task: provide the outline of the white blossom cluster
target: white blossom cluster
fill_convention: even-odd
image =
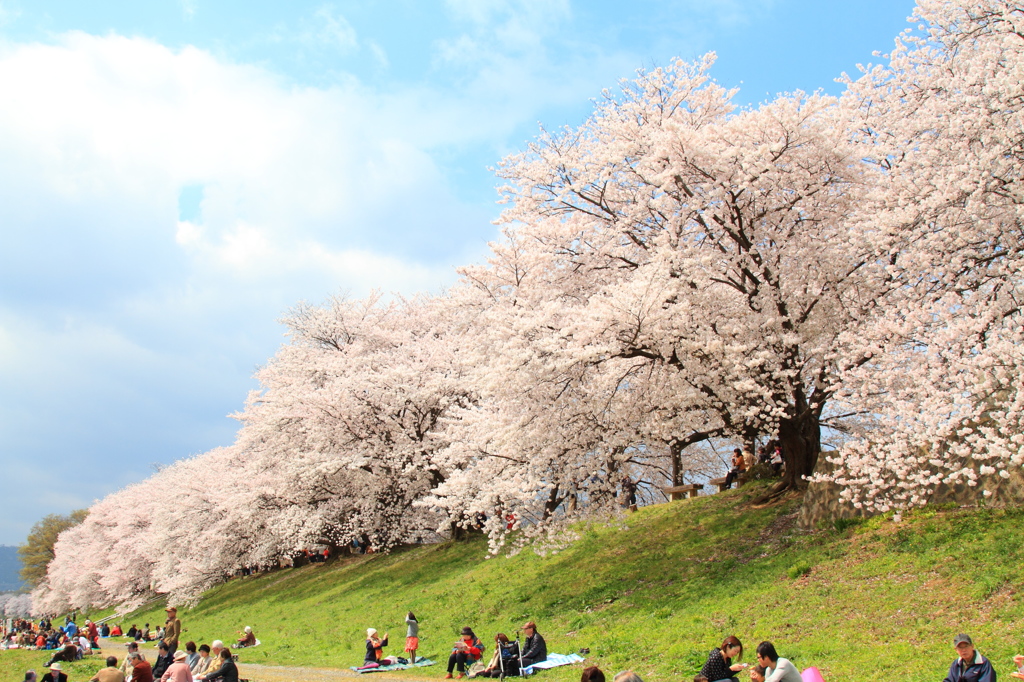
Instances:
[[[714,57],[647,71],[603,99],[583,126],[545,133],[524,152],[502,161],[503,233],[485,263],[462,268],[460,283],[442,295],[385,301],[381,296],[300,306],[286,319],[292,339],[258,375],[262,388],[249,397],[235,444],[180,462],[93,505],[84,523],[62,534],[36,604],[49,612],[79,606],[140,603],[155,592],[190,602],[239,566],[270,565],[302,548],[362,541],[380,550],[482,527],[496,551],[514,536],[513,548],[588,516],[608,514],[634,491],[716,473],[715,443],[781,443],[786,468],[776,492],[803,485],[815,469],[824,428],[842,439],[833,474],[850,504],[878,511],[922,505],[937,486],[1008,475],[1024,463],[1022,267],[1024,263],[1024,6],[996,0],[920,0],[917,28],[902,35],[882,65],[866,68],[839,98],[796,93],[744,110],[707,75]]]
[[[22,593],[16,593],[8,592],[6,593],[0,593],[0,614],[8,618],[23,618],[28,617],[34,614],[33,601],[31,595]]]

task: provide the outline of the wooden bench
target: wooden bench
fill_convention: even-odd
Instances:
[[[680,486],[666,487],[662,488],[663,492],[670,497],[670,500],[674,501],[686,498],[686,497],[693,498],[698,496],[699,492],[704,486],[701,484],[688,484]]]
[[[718,486],[718,492],[723,492],[727,490],[725,482],[727,477],[720,477],[709,481],[709,484]],[[747,473],[743,472],[738,475],[735,480],[736,487],[739,487],[747,481]]]

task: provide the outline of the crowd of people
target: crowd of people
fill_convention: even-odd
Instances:
[[[521,649],[518,638],[512,642],[505,633],[498,633],[495,637],[495,650],[488,665],[484,666],[482,660],[486,647],[470,627],[463,627],[449,654],[445,679],[470,677],[502,677],[518,675],[520,670],[548,659],[546,642],[533,621],[528,621],[519,630],[526,636]],[[375,669],[383,665],[416,663],[419,644],[419,622],[413,612],[408,612],[406,618],[407,629],[404,653],[408,656],[386,656],[383,649],[389,645],[389,633],[380,636],[375,628],[368,628],[365,643],[365,658],[359,670]]]
[[[124,635],[132,639],[126,643],[126,654],[119,663],[116,656],[106,656],[104,667],[91,678],[91,682],[186,682],[209,681],[238,682],[238,671],[232,651],[220,640],[198,646],[192,641],[185,642],[184,649],[178,649],[183,627],[175,607],[167,607],[167,621],[151,633],[148,622],[141,628],[134,624],[124,633],[119,625],[94,624],[90,619],[80,628],[74,621],[74,614],[65,617],[65,624],[53,630],[49,619],[44,617],[37,623],[23,620],[15,621],[5,636],[28,642],[25,648],[56,650],[44,665],[47,670],[40,682],[67,682],[67,676],[61,665],[101,653],[98,638]],[[246,626],[239,634],[238,647],[255,646],[258,642],[251,626]],[[155,639],[158,643],[156,657],[151,664],[138,645]],[[28,670],[25,676],[25,682],[38,682],[36,671]],[[48,645],[51,638],[56,645]]]
[[[219,682],[239,682],[238,669],[232,652],[219,640],[197,646],[193,641],[186,642],[183,649],[177,649],[182,627],[175,607],[167,607],[167,622],[157,629],[162,635],[155,660],[150,664],[138,643],[147,641],[148,623],[141,630],[133,624],[126,634],[133,639],[126,643],[127,652],[119,666],[116,656],[106,656],[104,667],[91,678],[91,682]],[[514,641],[502,632],[494,636],[495,647],[488,663],[484,664],[485,645],[470,627],[463,627],[449,654],[444,679],[475,677],[500,678],[521,676],[534,665],[548,660],[547,644],[534,621],[528,621],[518,629]],[[97,638],[120,635],[121,628],[86,621],[82,628],[75,624],[73,614],[59,628],[53,628],[48,617],[36,622],[18,619],[3,630],[4,640],[26,641],[26,648],[56,650],[45,664],[47,671],[41,678],[41,682],[69,682],[61,665],[101,652]],[[754,664],[743,663],[744,646],[738,637],[730,636],[711,651],[693,682],[739,682],[742,674],[752,682],[824,682],[817,668],[809,668],[802,672],[788,659],[780,656],[772,642],[763,640],[755,649]],[[981,654],[968,634],[958,634],[952,642],[956,655],[943,682],[996,682],[996,673],[990,660]],[[413,612],[408,612],[405,620],[407,627],[404,653],[409,657],[384,656],[390,635],[380,636],[375,628],[368,628],[362,670],[398,663],[418,663],[419,621]],[[606,682],[605,674],[595,665],[583,669],[581,682]],[[247,625],[240,633],[236,647],[255,646],[258,642],[252,628]],[[634,671],[623,671],[614,676],[612,682],[644,682]],[[1024,681],[1024,654],[1013,658],[1015,668],[1009,676]],[[25,674],[25,682],[40,682],[33,669]],[[45,646],[51,638],[58,646]]]

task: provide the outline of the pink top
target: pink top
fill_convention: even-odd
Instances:
[[[183,660],[172,663],[163,674],[161,678],[161,682],[193,682],[193,678],[189,667],[186,661]]]

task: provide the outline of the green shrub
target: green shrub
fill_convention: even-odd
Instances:
[[[810,573],[812,569],[811,566],[804,563],[797,563],[790,567],[787,572],[789,578],[796,579]]]
[[[833,524],[836,531],[842,533],[851,528],[863,524],[865,520],[863,517],[855,517],[851,518],[838,518],[834,520]]]

